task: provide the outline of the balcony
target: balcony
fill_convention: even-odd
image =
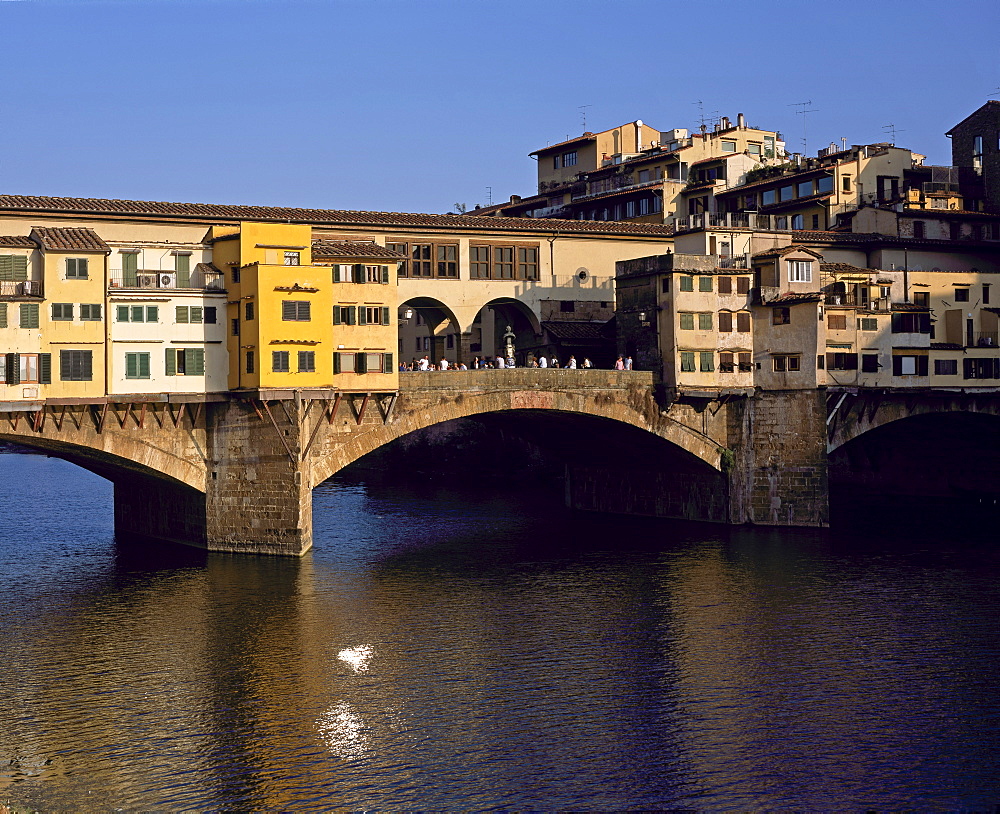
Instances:
[[[27,281],[0,281],[0,297],[20,298],[21,297],[42,297],[42,285],[41,281]]]
[[[734,256],[719,256],[717,267],[721,269],[749,269],[749,259],[748,255],[738,255]]]
[[[225,276],[219,271],[203,268],[203,264],[199,264],[195,269],[187,273],[172,271],[138,270],[134,272],[129,271],[113,270],[109,273],[109,288],[125,290],[192,290],[225,291]]]

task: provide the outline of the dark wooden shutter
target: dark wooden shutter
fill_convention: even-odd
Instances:
[[[931,330],[930,315],[929,313],[919,313],[919,332],[929,334]]]
[[[356,363],[355,368],[357,373],[367,373],[367,355],[362,352],[356,353]]]
[[[341,306],[333,306],[333,325],[341,325]]]
[[[381,325],[389,325],[390,321],[389,308],[387,307],[381,307]]]
[[[81,378],[86,381],[91,381],[93,376],[92,363],[93,352],[88,350],[89,351],[81,351]]]
[[[835,369],[836,362],[835,353],[826,353],[826,366],[828,370]]]
[[[337,352],[334,352],[333,357],[333,372],[338,375],[341,371],[341,353]]]
[[[382,274],[382,283],[387,285],[390,281],[390,271],[389,266],[381,266]]]
[[[358,325],[367,325],[367,308],[364,306],[358,306]]]
[[[384,353],[384,363],[383,368],[384,372],[388,373],[393,371],[393,353]]]
[[[282,301],[282,321],[294,321],[296,318],[296,305],[294,301],[289,301]]]
[[[205,324],[216,324],[217,320],[217,307],[211,306],[206,306],[204,309],[204,320]]]
[[[19,354],[15,353],[6,353],[6,382],[10,385],[17,385],[20,381],[20,373]]]
[[[893,375],[896,376],[902,375],[902,357],[894,354],[893,359]],[[896,315],[893,315],[894,321]]]
[[[844,370],[858,370],[858,354],[845,354],[845,359]]]
[[[916,367],[917,375],[922,376],[928,376],[928,364],[929,356],[918,356]]]
[[[353,281],[356,283],[365,283],[365,268],[364,264],[355,264],[353,267]]]
[[[347,325],[355,325],[357,320],[356,319],[357,307],[352,305],[348,307],[347,312]]]

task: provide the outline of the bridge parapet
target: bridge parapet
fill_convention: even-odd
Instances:
[[[540,389],[561,389],[616,390],[653,387],[653,373],[649,371],[586,370],[519,368],[460,371],[421,371],[400,373],[400,391],[424,389],[465,391]]]

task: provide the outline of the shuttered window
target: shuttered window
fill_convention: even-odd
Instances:
[[[123,287],[137,287],[138,252],[122,252],[121,259],[123,275]]]
[[[0,303],[0,328],[8,328],[7,303]]]
[[[282,321],[310,321],[310,301],[287,301],[282,301]]]
[[[846,330],[847,326],[847,314],[837,314],[831,313],[827,315],[827,322],[829,330]]]
[[[88,259],[84,258],[66,258],[66,279],[89,279],[88,263]]]
[[[680,352],[681,372],[695,372],[695,356],[694,352]]]
[[[177,288],[190,288],[190,254],[182,253],[174,254],[175,271],[177,272]]]
[[[135,353],[125,353],[126,379],[150,379],[150,354],[147,352],[137,352]]]
[[[200,306],[176,306],[176,324],[203,324],[203,308]]]
[[[80,319],[83,321],[100,321],[102,318],[102,304],[87,304],[85,303],[80,305]]]
[[[718,294],[732,294],[732,278],[728,276],[720,276],[718,279]]]
[[[51,303],[51,319],[54,321],[72,321],[73,317],[73,305],[70,303]]]
[[[698,313],[698,324],[699,330],[712,330],[713,326],[713,315],[710,313]]]
[[[182,349],[168,348],[165,352],[165,369],[166,375],[204,375],[205,369],[204,357],[205,351],[201,348],[190,348]]]
[[[290,372],[290,355],[288,351],[272,351],[272,372]]]
[[[826,370],[858,370],[858,356],[856,353],[836,352],[826,354]]]
[[[334,374],[351,372],[355,372],[356,360],[356,353],[335,352],[333,355],[334,370]]]
[[[88,350],[60,350],[60,380],[65,381],[92,381],[92,352]]]
[[[25,281],[27,278],[27,257],[22,255],[0,255],[0,281]]]
[[[39,328],[39,305],[36,303],[20,303],[20,320],[19,324],[21,328]]]
[[[721,332],[732,332],[733,326],[732,312],[722,311],[718,315],[718,330]]]
[[[298,351],[297,366],[298,372],[315,372],[315,351]]]
[[[701,372],[714,372],[715,368],[715,355],[713,351],[699,352],[699,363]]]
[[[736,314],[737,319],[736,322],[736,327],[738,332],[750,332],[751,327],[750,326],[751,321],[749,312],[745,311],[741,311]]]

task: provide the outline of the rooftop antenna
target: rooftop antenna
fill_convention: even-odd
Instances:
[[[894,124],[890,123],[882,127],[883,131],[886,131],[890,136],[892,145],[895,146],[896,140],[896,132],[907,132],[901,129],[897,129]]]
[[[998,97],[1000,97],[1000,87],[997,87],[993,92],[989,94],[987,98]]]
[[[803,136],[802,140],[803,150],[803,155],[808,155],[807,137],[806,114],[813,112],[819,112],[818,109],[811,109],[807,107],[812,104],[811,100],[800,103],[792,103],[787,106],[801,107],[802,109],[796,111],[796,115],[803,115]]]
[[[704,104],[702,100],[698,100],[693,103],[699,107],[699,122],[703,128],[706,124],[706,114],[704,110]],[[709,120],[718,114],[718,111],[712,111],[708,114]]]
[[[587,112],[586,108],[593,106],[592,104],[579,105],[578,108],[580,110],[582,121],[583,132],[587,132]]]
[[[487,186],[486,188],[488,200],[488,206],[492,206],[493,203],[492,198],[492,188],[491,186]]]

